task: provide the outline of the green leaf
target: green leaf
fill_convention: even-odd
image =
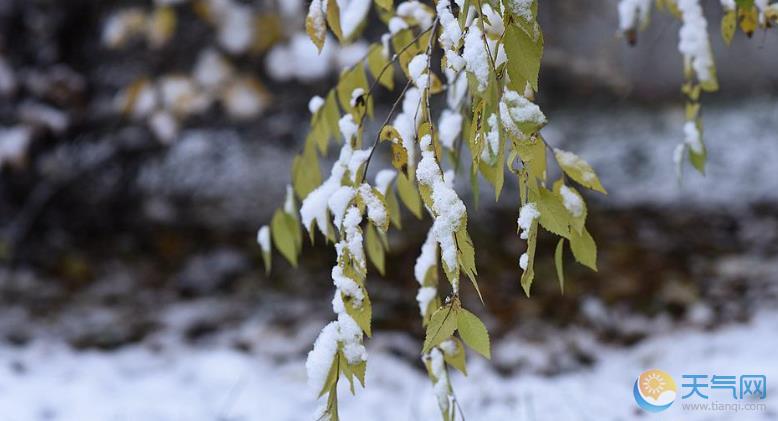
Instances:
[[[526,83],[529,82],[534,91],[538,91],[538,77],[544,44],[542,32],[536,22],[520,25],[521,21],[507,26],[504,36],[504,43],[507,60],[507,70],[510,77],[510,89],[522,93],[524,92]]]
[[[330,135],[327,123],[324,118],[322,110],[319,110],[312,118],[311,128],[306,139],[306,144],[313,143],[318,147],[318,150],[321,155],[325,155],[327,151]]]
[[[564,278],[563,255],[563,249],[565,238],[560,238],[555,251],[555,263],[556,271],[559,282],[561,292],[564,293]]]
[[[398,201],[396,194],[390,186],[385,196],[386,200],[386,203],[390,218],[392,224],[398,229],[402,229],[402,225],[401,214]]]
[[[375,4],[379,6],[381,8],[385,10],[391,10],[393,6],[393,0],[375,0]]]
[[[451,336],[457,328],[457,315],[459,308],[455,307],[453,301],[447,305],[439,308],[433,313],[427,326],[425,339],[422,352],[425,354],[429,352],[432,347],[436,346]]]
[[[367,60],[368,68],[373,78],[378,80],[379,83],[390,91],[394,89],[394,69],[388,58],[383,55],[383,45],[376,43],[374,43],[369,52]]]
[[[292,184],[298,197],[303,198],[320,185],[321,185],[321,175],[319,167],[319,163],[315,148],[313,144],[306,144],[302,154],[295,157],[292,164]]]
[[[414,216],[421,220],[422,217],[422,211],[421,200],[413,182],[403,173],[398,173],[396,182],[397,190],[401,200]]]
[[[297,222],[291,219],[281,209],[277,209],[271,221],[272,240],[276,247],[287,260],[296,268],[298,259],[298,250],[296,244],[296,234],[293,226]]]
[[[370,300],[366,290],[360,281],[355,281],[360,284],[364,297],[359,308],[354,307],[353,299],[352,299],[341,294],[347,314],[352,317],[359,327],[369,336],[371,336],[371,326],[372,308]]]
[[[554,150],[557,161],[565,174],[584,187],[607,194],[596,174],[590,165],[578,156],[570,152],[565,151],[558,149]]]
[[[476,280],[477,272],[475,261],[475,252],[473,244],[466,227],[466,215],[465,215],[459,229],[455,234],[458,250],[458,258],[459,264],[472,283],[482,303],[484,302]]]
[[[546,156],[546,148],[544,143],[538,137],[534,137],[527,141],[516,142],[514,145],[514,149],[519,156],[522,162],[528,171],[528,174],[535,179],[543,180],[545,177],[547,167]]]
[[[329,135],[339,144],[341,140],[341,136],[339,126],[339,121],[341,117],[337,103],[335,90],[331,90],[328,94],[323,107],[323,117],[327,126]]]
[[[365,238],[367,254],[370,260],[383,277],[385,274],[385,256],[384,249],[374,226],[372,223],[368,223],[366,236]]]
[[[340,22],[340,11],[337,2],[333,1],[327,1],[327,22],[329,26],[332,31],[337,37],[339,42],[342,43],[345,41],[343,37]]]
[[[595,241],[589,232],[584,228],[580,234],[572,230],[570,237],[569,237],[571,249],[576,260],[580,263],[590,268],[595,271],[597,271],[597,250]]]
[[[477,316],[463,308],[457,314],[457,329],[464,343],[488,359],[491,357],[490,350],[490,342],[488,333],[486,327]]]
[[[367,94],[369,87],[364,65],[360,62],[351,69],[341,74],[340,79],[337,85],[336,90],[340,105],[343,110],[351,111],[353,107],[351,105],[352,94],[355,89],[360,88]],[[367,97],[367,114],[372,117],[373,111],[372,98]]]
[[[564,206],[560,195],[541,187],[538,192],[537,205],[540,214],[539,221],[541,226],[553,233],[563,237],[568,237],[570,232],[569,228],[572,218],[570,214]]]

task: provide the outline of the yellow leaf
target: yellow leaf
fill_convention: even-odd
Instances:
[[[311,3],[308,14],[306,17],[305,24],[306,31],[312,41],[316,46],[319,52],[322,50],[326,36],[326,29],[325,12],[321,9],[322,5],[321,0],[313,0]],[[256,31],[260,33],[264,31]]]
[[[731,10],[724,15],[721,22],[721,31],[722,37],[724,41],[729,46],[735,33],[737,24],[737,18],[735,10]]]
[[[162,7],[157,7],[150,17],[148,32],[149,41],[153,47],[160,47],[168,42],[174,33],[176,25],[176,15],[174,10],[168,6],[164,6]]]

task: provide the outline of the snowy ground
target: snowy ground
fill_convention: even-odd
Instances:
[[[211,421],[222,420],[292,421],[308,419],[317,405],[307,388],[303,361],[300,356],[284,360],[277,359],[283,343],[272,337],[273,350],[260,349],[252,355],[226,346],[203,347],[169,344],[156,351],[145,345],[135,345],[112,352],[76,352],[61,344],[37,341],[20,348],[4,345],[0,350],[0,418],[4,421],[58,420],[67,421],[110,421],[119,420],[170,421]],[[775,351],[778,346],[778,311],[761,311],[747,324],[730,325],[708,332],[692,326],[660,333],[632,348],[615,348],[592,343],[598,362],[591,367],[549,377],[540,374],[498,375],[489,363],[471,355],[469,377],[454,376],[454,387],[468,420],[616,420],[653,418],[637,408],[632,397],[631,386],[640,371],[654,367],[668,371],[678,381],[683,373],[734,374],[756,373],[768,376],[767,410],[763,412],[694,412],[681,410],[678,400],[671,409],[654,419],[713,420],[769,420],[778,418],[778,404],[773,403],[778,367]],[[341,417],[345,420],[434,420],[438,418],[428,381],[416,367],[382,349],[380,334],[372,342],[367,375],[367,387],[352,398],[343,390]],[[514,339],[498,345],[503,359],[532,353],[530,346]]]

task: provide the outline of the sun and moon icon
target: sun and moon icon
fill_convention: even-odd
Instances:
[[[643,409],[650,412],[660,412],[669,408],[675,400],[677,395],[677,387],[673,378],[667,373],[658,369],[652,369],[643,372],[639,375],[634,384],[633,391],[634,397],[638,405]]]

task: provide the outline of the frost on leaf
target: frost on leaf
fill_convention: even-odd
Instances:
[[[325,2],[328,0],[312,0],[310,4],[308,14],[305,23],[306,31],[312,41],[320,52],[323,48],[326,36],[326,15]]]

